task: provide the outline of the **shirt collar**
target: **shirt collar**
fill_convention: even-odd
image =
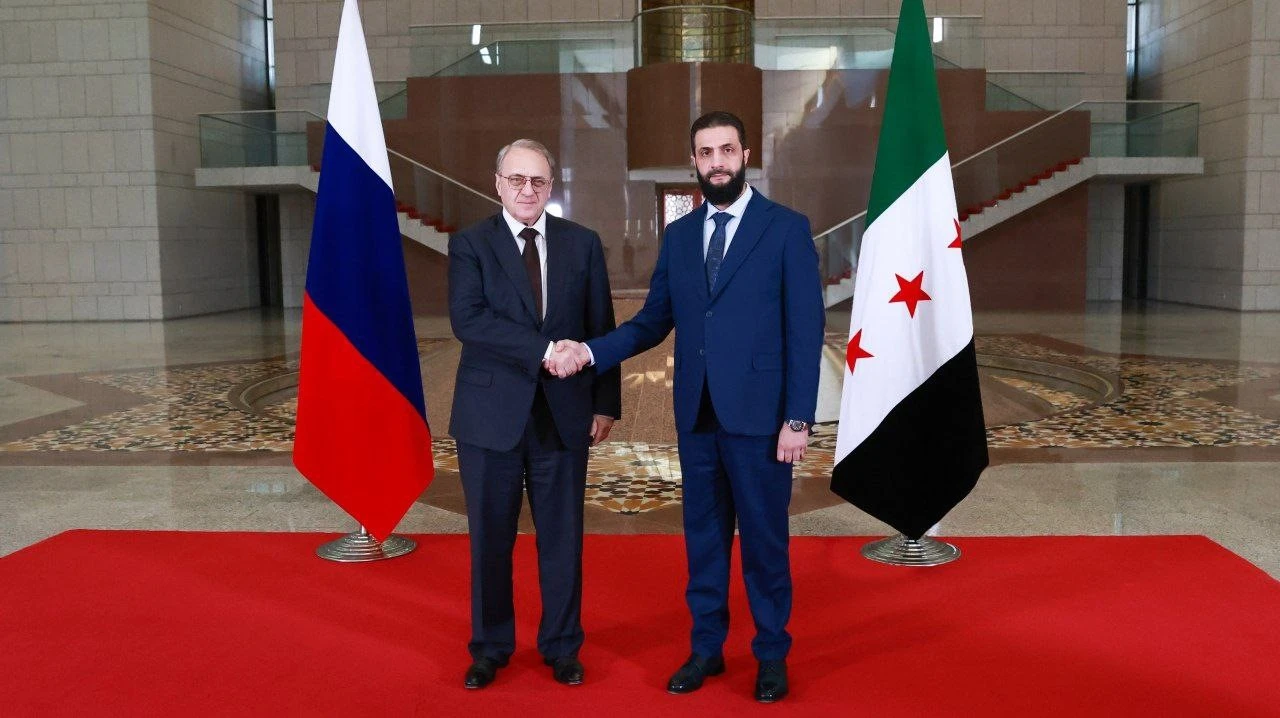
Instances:
[[[519,233],[524,229],[526,225],[512,216],[505,207],[502,210],[502,215],[513,237],[519,238]],[[536,221],[531,225],[542,237],[546,238],[546,220],[547,214],[545,209]]]
[[[719,211],[723,211],[728,213],[734,217],[740,219],[743,215],[748,204],[753,194],[753,190],[748,183],[740,196],[728,207],[724,210],[720,210],[708,202],[704,202],[707,208],[707,211],[703,221],[711,221],[711,217]]]

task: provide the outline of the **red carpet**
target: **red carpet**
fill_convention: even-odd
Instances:
[[[665,694],[665,679],[687,652],[682,543],[679,536],[588,536],[585,597],[587,684],[571,689],[554,683],[532,647],[537,608],[532,540],[522,536],[518,547],[519,651],[494,685],[476,693],[461,689],[468,625],[466,536],[424,536],[418,551],[405,558],[368,565],[335,565],[313,557],[319,535],[73,531],[0,559],[0,714],[8,716],[103,715],[435,716],[468,715],[695,715],[1042,716],[1046,715],[1275,716],[1280,713],[1280,582],[1202,537],[972,538],[957,540],[966,555],[956,564],[932,569],[886,568],[856,556],[862,538],[793,538],[796,596],[793,623],[792,696],[776,706],[759,706],[749,699],[755,668],[748,649],[751,627],[739,581],[735,576],[734,628],[726,652],[729,671],[688,697]]]

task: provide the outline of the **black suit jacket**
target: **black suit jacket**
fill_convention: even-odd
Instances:
[[[463,345],[455,389],[450,432],[456,440],[503,452],[515,448],[529,420],[536,387],[540,382],[562,441],[569,448],[587,448],[593,413],[620,418],[620,369],[597,374],[591,367],[568,379],[558,379],[542,371],[541,364],[549,341],[563,339],[583,340],[604,335],[616,327],[610,289],[599,235],[581,225],[548,215],[546,226],[547,262],[546,319],[538,322],[532,291],[513,235],[500,213],[451,236],[449,244],[449,308],[453,332]]]

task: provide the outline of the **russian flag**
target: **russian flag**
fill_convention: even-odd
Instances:
[[[345,0],[339,29],[304,300],[294,464],[303,475],[381,541],[387,538],[433,477],[433,461],[413,321],[387,151],[362,27],[355,0]]]

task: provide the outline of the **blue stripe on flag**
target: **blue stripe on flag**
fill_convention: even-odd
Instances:
[[[306,289],[316,307],[330,319],[366,359],[397,388],[425,419],[426,415],[404,259],[393,191],[331,126],[327,124],[310,251]]]

